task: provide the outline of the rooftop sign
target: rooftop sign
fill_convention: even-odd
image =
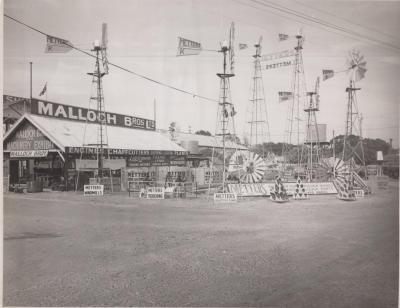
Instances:
[[[60,104],[52,102],[35,99],[32,99],[31,109],[31,113],[37,115],[57,118],[92,123],[100,123],[100,121],[105,121],[106,125],[149,130],[155,130],[155,121],[147,119],[125,115],[114,113],[104,112],[73,106]]]

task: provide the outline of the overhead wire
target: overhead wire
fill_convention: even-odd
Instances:
[[[205,100],[219,103],[219,101],[211,98],[178,88],[157,80],[151,78],[119,65],[108,61],[108,65],[119,69],[129,73],[146,80],[160,85],[179,92],[190,95],[194,98],[199,98]],[[4,16],[28,28],[45,36],[54,36],[46,33],[27,24],[21,21],[6,14]],[[96,58],[96,56],[80,48],[74,46],[65,42],[64,44],[75,50],[76,50],[93,58]]]
[[[259,0],[261,1],[255,0],[249,0],[249,1],[261,6],[267,8],[300,18],[318,25],[338,31],[346,34],[354,38],[354,37],[360,39],[362,38],[378,44],[381,44],[385,46],[399,51],[400,47],[391,43],[374,38],[361,33],[356,32],[323,20],[318,18],[313,17],[303,13],[291,9],[278,4],[271,4],[271,2],[265,1]],[[240,3],[260,10],[260,7],[255,7],[243,2],[238,2]]]
[[[382,34],[393,39],[398,40],[400,39],[399,37],[396,37],[390,34],[386,33],[374,28],[368,27],[359,23],[357,23],[349,19],[344,18],[335,14],[333,14],[327,11],[316,8],[315,6],[307,5],[301,1],[293,0],[300,5],[305,7],[310,8],[321,13],[340,19],[348,23],[365,29],[369,31],[372,31],[377,33]]]

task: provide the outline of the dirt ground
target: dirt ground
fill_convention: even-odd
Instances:
[[[237,203],[215,204],[204,196],[196,199],[145,200],[120,194],[89,198],[77,193],[53,192],[30,194],[4,194],[4,228],[3,305],[8,306],[233,306],[284,307],[397,307],[398,291],[398,259],[399,215],[398,182],[391,182],[389,188],[353,202],[344,202],[331,195],[313,196],[307,200],[276,204],[265,198],[242,199]]]

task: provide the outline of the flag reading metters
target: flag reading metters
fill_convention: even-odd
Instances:
[[[200,53],[202,49],[201,45],[202,44],[194,41],[193,41],[180,37],[178,37],[179,42],[178,45],[178,49],[177,56],[196,55]]]
[[[47,35],[47,42],[46,46],[45,53],[65,53],[70,51],[73,47],[71,43],[69,41],[55,37]]]
[[[291,97],[293,97],[292,92],[278,92],[279,98],[279,102],[283,102],[288,100],[293,98]]]
[[[73,106],[60,104],[42,100],[32,99],[31,110],[32,114],[63,119],[96,123],[100,123],[100,120],[106,120],[106,124],[112,126],[126,127],[129,128],[151,130],[155,131],[155,121],[147,119],[114,113],[104,112]]]

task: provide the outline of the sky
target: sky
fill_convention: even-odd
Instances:
[[[231,22],[235,22],[235,75],[230,82],[232,102],[237,112],[235,119],[236,132],[241,138],[246,128],[246,113],[249,103],[253,63],[254,45],[262,35],[262,55],[294,48],[295,39],[278,42],[278,33],[296,35],[300,29],[305,37],[303,56],[306,86],[309,91],[313,89],[316,78],[322,74],[322,69],[345,70],[348,52],[354,48],[360,50],[368,63],[366,77],[356,84],[362,89],[357,92],[358,109],[363,116],[363,137],[381,138],[387,141],[392,137],[395,148],[399,146],[400,51],[400,1],[282,1],[252,0],[129,0],[4,0],[4,13],[44,32],[70,41],[75,46],[90,52],[94,40],[101,38],[101,23],[108,23],[108,53],[109,61],[146,76],[178,88],[217,100],[221,88],[216,73],[222,72],[222,53],[204,50],[198,55],[176,57],[179,36],[201,43],[204,49],[218,50],[222,41],[227,39]],[[46,37],[4,17],[3,22],[4,36],[4,94],[29,97],[29,62],[33,61],[33,96],[37,97],[47,81],[47,100],[87,108],[92,91],[92,79],[86,74],[94,70],[94,59],[75,50],[62,54],[44,54]],[[207,130],[214,134],[216,130],[217,103],[201,99],[166,88],[110,66],[109,74],[103,78],[105,105],[107,111],[153,119],[155,100],[157,128],[167,129],[174,120],[183,131]],[[342,73],[320,83],[320,110],[317,115],[317,122],[327,124],[328,140],[334,131],[336,135],[344,134],[349,75]],[[278,91],[290,91],[293,71],[290,67],[262,71],[272,142],[283,141],[288,103],[278,103]],[[357,37],[268,7],[270,4],[305,14],[358,33]],[[246,43],[250,48],[238,50],[238,43]]]

